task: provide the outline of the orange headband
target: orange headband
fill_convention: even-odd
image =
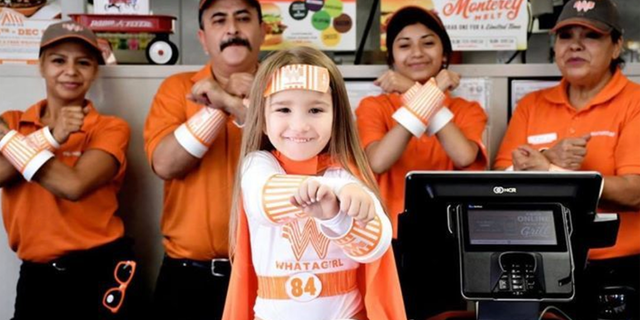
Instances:
[[[296,64],[292,65],[287,65],[280,68],[273,74],[269,83],[264,93],[264,98],[278,92],[293,89],[302,89],[316,91],[323,93],[327,92],[329,88],[329,73],[326,68],[312,65],[300,64]]]

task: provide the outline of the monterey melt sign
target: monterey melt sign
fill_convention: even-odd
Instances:
[[[527,28],[529,24],[529,17],[526,7],[528,2],[524,0],[381,0],[382,33],[384,37],[386,21],[396,11],[405,5],[419,6],[435,11],[442,20],[452,40],[453,49],[458,51],[523,50],[527,49]]]
[[[525,50],[527,46],[526,36],[529,17],[526,9],[527,1],[520,0],[435,0],[436,10],[440,15],[451,37],[454,50]]]

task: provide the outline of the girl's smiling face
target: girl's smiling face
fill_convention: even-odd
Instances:
[[[331,91],[323,93],[315,91],[300,89],[278,91],[267,98],[265,109],[266,128],[265,133],[274,147],[289,159],[299,161],[307,160],[321,153],[330,141],[333,122],[333,105]]]

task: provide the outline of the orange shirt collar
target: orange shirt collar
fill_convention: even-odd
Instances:
[[[588,109],[594,106],[602,104],[612,99],[621,92],[628,83],[628,79],[624,76],[619,68],[618,68],[608,83],[592,100],[584,110]],[[553,103],[570,106],[569,99],[567,93],[568,82],[563,78],[560,84],[552,89],[544,93],[544,98]]]
[[[288,158],[277,150],[270,151],[276,158],[287,174],[310,175],[316,175],[325,171],[331,167],[339,167],[338,163],[332,160],[328,154],[324,153],[304,161],[296,161]]]
[[[47,102],[46,99],[38,102],[27,109],[22,115],[19,121],[21,123],[30,123],[34,124],[38,127],[43,127],[41,120],[42,109],[46,106]],[[86,106],[89,107],[89,112],[84,119],[83,125],[80,131],[86,132],[89,127],[96,123],[99,114],[95,108],[90,100],[86,100],[87,103]]]
[[[212,68],[211,70],[212,66],[211,63],[207,63],[205,66],[192,76],[190,80],[194,83],[195,83],[201,80],[209,77],[213,77]]]

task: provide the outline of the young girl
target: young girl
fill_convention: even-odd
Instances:
[[[276,53],[262,63],[252,89],[251,105],[246,123],[235,203],[242,204],[244,209],[232,211],[230,230],[238,230],[230,239],[235,258],[224,319],[258,319],[262,320],[289,319],[406,319],[392,253],[390,249],[391,225],[375,194],[375,184],[359,145],[343,80],[336,66],[321,52],[310,48],[300,47]]]
[[[2,190],[2,212],[10,246],[22,260],[17,290],[14,319],[108,319],[122,317],[126,291],[132,280],[136,265],[131,259],[130,244],[123,239],[124,231],[122,220],[114,214],[118,206],[116,194],[122,182],[126,166],[125,155],[131,130],[124,121],[114,117],[101,115],[85,97],[98,72],[98,65],[103,63],[96,36],[85,27],[69,21],[50,25],[43,34],[40,49],[40,71],[46,83],[47,97],[24,111],[7,111],[0,117],[0,186]]]
[[[388,63],[391,68],[374,82],[388,93],[363,99],[356,110],[359,133],[373,171],[377,174],[382,197],[391,216],[394,227],[394,239],[397,235],[397,215],[404,211],[404,190],[406,173],[413,170],[445,170],[462,169],[485,170],[487,159],[481,139],[488,118],[477,103],[458,98],[451,98],[447,92],[459,85],[459,75],[446,69],[452,52],[451,42],[440,19],[431,12],[417,7],[405,7],[394,14],[388,24],[386,43],[388,50]]]

